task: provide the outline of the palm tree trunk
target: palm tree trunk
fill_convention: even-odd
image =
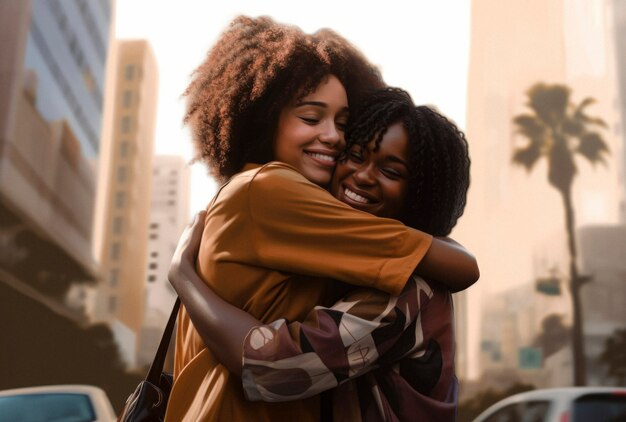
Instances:
[[[572,300],[573,326],[572,329],[572,343],[574,366],[574,386],[582,386],[586,385],[586,361],[584,349],[582,306],[580,296],[580,289],[583,283],[578,271],[577,262],[577,250],[575,240],[575,235],[574,212],[571,199],[571,187],[566,187],[561,193],[565,210],[567,239],[570,258],[569,268],[570,272],[570,289]]]

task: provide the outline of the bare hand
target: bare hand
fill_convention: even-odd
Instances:
[[[173,255],[168,274],[168,278],[173,287],[176,289],[176,283],[182,282],[189,279],[187,275],[191,272],[195,274],[195,264],[197,257],[203,232],[205,219],[207,211],[203,210],[196,214],[193,220],[184,230],[179,240]]]

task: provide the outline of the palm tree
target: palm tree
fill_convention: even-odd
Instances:
[[[594,165],[599,162],[604,163],[605,154],[609,153],[608,146],[600,134],[595,129],[608,127],[602,119],[588,116],[584,110],[596,100],[586,97],[578,106],[570,101],[571,90],[566,85],[550,85],[539,83],[532,86],[527,92],[529,112],[515,116],[513,120],[517,130],[528,142],[525,146],[515,149],[512,159],[514,163],[525,167],[529,173],[542,156],[548,160],[548,181],[561,195],[565,212],[565,218],[569,259],[569,284],[572,301],[573,322],[572,331],[572,342],[574,365],[574,384],[580,386],[586,384],[586,370],[582,326],[582,312],[580,298],[580,287],[590,279],[579,274],[577,263],[577,250],[575,240],[575,221],[571,195],[573,182],[577,169],[574,159],[576,155],[582,156]]]

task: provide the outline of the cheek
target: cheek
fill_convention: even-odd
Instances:
[[[339,185],[342,181],[346,179],[353,171],[347,161],[343,163],[338,163],[335,169],[331,183],[331,194],[336,195],[338,191]]]
[[[289,157],[296,146],[294,141],[293,132],[290,127],[280,127],[276,134],[274,141],[273,149],[275,154],[275,158],[280,161],[284,161],[284,159]]]
[[[388,197],[391,201],[389,202],[393,203],[393,207],[399,211],[404,209],[407,201],[407,182],[398,182],[388,185],[387,189]]]

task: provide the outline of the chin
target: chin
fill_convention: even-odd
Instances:
[[[329,173],[327,174],[317,171],[319,172],[312,172],[304,174],[304,175],[307,179],[313,183],[322,187],[327,188],[330,183],[332,174]]]

